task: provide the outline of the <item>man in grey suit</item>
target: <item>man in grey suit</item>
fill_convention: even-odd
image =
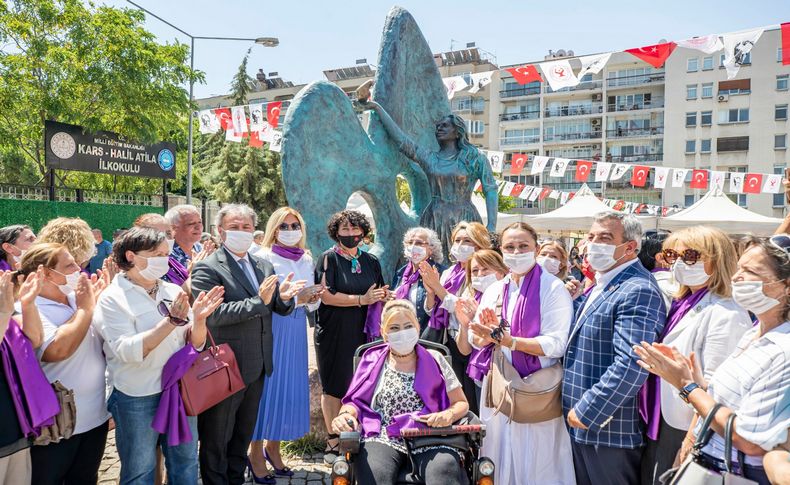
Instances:
[[[202,480],[205,485],[235,485],[244,483],[244,472],[248,448],[256,422],[264,378],[272,373],[272,311],[285,316],[294,309],[293,297],[304,287],[304,282],[292,282],[290,274],[280,285],[271,263],[247,253],[253,241],[253,232],[258,219],[254,210],[245,205],[231,204],[223,207],[217,215],[216,223],[224,246],[205,259],[194,264],[192,275],[192,293],[196,295],[215,286],[224,286],[224,301],[208,320],[208,327],[216,342],[229,344],[236,357],[246,388],[201,414],[198,419],[200,445],[199,458]]]

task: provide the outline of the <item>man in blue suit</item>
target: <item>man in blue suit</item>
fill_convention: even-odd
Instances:
[[[654,342],[665,325],[666,310],[661,291],[652,275],[641,265],[637,257],[642,233],[641,225],[634,215],[615,212],[604,212],[597,215],[588,235],[587,258],[596,275],[596,284],[586,296],[578,299],[575,322],[572,326],[564,363],[563,404],[571,434],[574,466],[578,485],[602,484],[629,485],[638,483],[644,431],[637,404],[637,394],[649,374],[637,365],[633,346],[643,341]]]

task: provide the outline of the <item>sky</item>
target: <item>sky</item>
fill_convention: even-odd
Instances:
[[[699,35],[729,32],[790,21],[790,0],[753,0],[749,2],[729,0],[596,1],[558,0],[484,0],[472,1],[402,0],[399,4],[414,16],[433,52],[464,48],[469,41],[495,56],[500,66],[541,59],[551,50],[573,50],[577,55],[620,50],[654,44],[662,39],[677,40]],[[276,71],[285,80],[300,84],[323,79],[323,70],[354,66],[357,59],[364,58],[375,65],[383,24],[394,0],[286,0],[272,1],[250,0],[133,0],[193,36],[241,37],[279,37],[280,45],[274,48],[253,45],[248,67],[251,77],[261,68],[267,73]],[[231,80],[251,43],[197,39],[195,49],[195,68],[205,73],[205,84],[195,86],[195,98],[226,94]],[[163,42],[179,41],[188,43],[189,39],[156,19],[148,16],[145,26]],[[94,0],[99,4],[135,8],[123,0]]]

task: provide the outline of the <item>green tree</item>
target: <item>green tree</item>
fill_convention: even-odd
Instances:
[[[225,134],[221,131],[216,134],[201,136],[196,149],[196,167],[200,168],[201,178],[211,197],[221,202],[239,202],[248,204],[255,209],[259,216],[259,225],[264,225],[270,214],[276,209],[286,204],[284,187],[282,182],[280,158],[279,154],[268,150],[268,144],[263,148],[249,146],[246,137],[241,143],[225,141]],[[231,83],[231,98],[234,105],[246,105],[249,94],[253,88],[252,78],[247,74],[248,51]]]
[[[190,71],[187,63],[189,46],[176,42],[162,45],[157,42],[154,35],[143,28],[144,14],[137,10],[94,5],[81,0],[0,0],[0,154],[3,166],[23,160],[23,167],[13,179],[4,172],[5,182],[34,183],[43,178],[47,171],[44,156],[44,120],[53,120],[80,125],[91,131],[104,130],[116,132],[129,139],[147,143],[163,140],[174,141],[180,148],[186,146],[186,129],[190,103],[184,87],[192,75],[197,83],[203,80],[202,73]],[[155,192],[161,185],[160,180],[58,171],[59,178],[73,187],[109,190]],[[170,186],[177,189],[185,183],[185,156],[180,156],[176,181]]]
[[[514,197],[502,195],[500,193],[498,200],[498,212],[505,213],[511,210],[516,207],[516,203]]]

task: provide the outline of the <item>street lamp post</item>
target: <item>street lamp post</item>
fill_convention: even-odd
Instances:
[[[186,203],[190,205],[192,198],[192,174],[193,164],[192,160],[193,150],[193,130],[194,110],[192,109],[194,82],[194,77],[191,75],[194,70],[194,52],[195,40],[212,40],[235,41],[252,42],[267,47],[275,47],[279,45],[279,39],[275,37],[244,38],[232,37],[194,36],[134,2],[130,0],[125,0],[130,4],[157,19],[190,38],[190,56],[189,113],[188,140],[187,169]]]

